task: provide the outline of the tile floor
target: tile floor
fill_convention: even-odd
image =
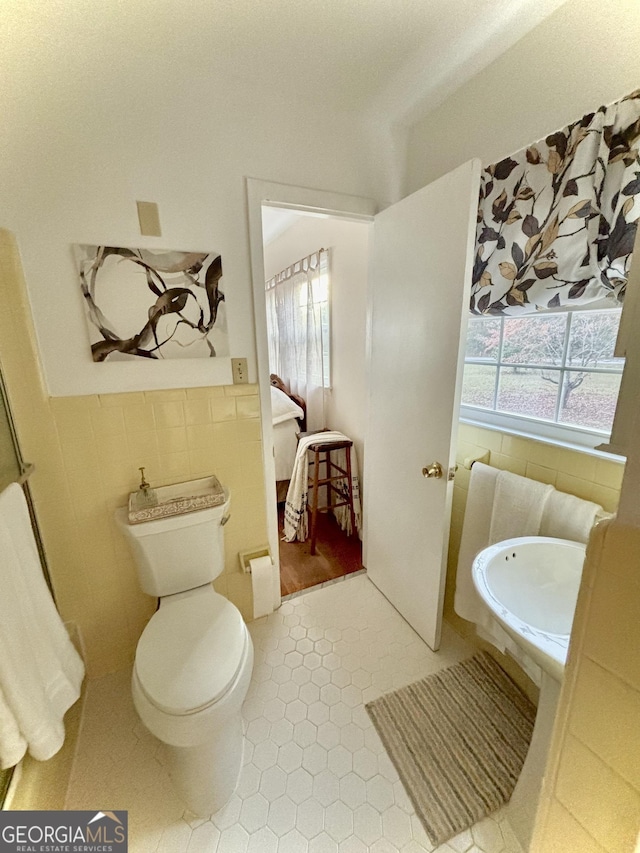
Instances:
[[[238,790],[225,809],[208,820],[196,819],[176,799],[163,766],[161,746],[138,721],[130,699],[129,671],[95,680],[89,683],[79,745],[66,802],[67,809],[129,809],[130,853],[395,853],[416,853],[433,850],[363,706],[374,697],[470,656],[474,649],[449,629],[445,632],[441,651],[434,655],[363,574],[287,600],[277,612],[249,625],[255,647],[255,666],[251,687],[243,710],[246,728],[246,752]],[[436,849],[440,853],[522,853],[502,810]]]

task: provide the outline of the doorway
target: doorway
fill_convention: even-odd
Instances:
[[[324,428],[339,431],[352,441],[361,486],[365,447],[366,387],[365,376],[366,348],[367,286],[370,222],[304,209],[261,204],[264,276],[270,287],[286,289],[293,305],[298,303],[290,285],[299,275],[301,298],[309,288],[317,292],[317,309],[322,315],[322,375],[313,388],[293,381],[289,370],[282,371],[271,339],[276,321],[267,322],[266,313],[257,322],[265,322],[268,348],[271,352],[269,370],[271,385],[272,440],[275,454],[275,465],[280,595],[286,596],[363,569],[362,546],[358,533],[347,536],[331,513],[318,513],[317,540],[313,549],[309,537],[302,541],[283,542],[285,504],[296,453],[298,434]],[[303,408],[304,414],[294,408],[283,413],[279,407],[287,409],[286,397]],[[306,279],[300,267],[313,268]],[[267,304],[272,305],[273,293],[267,292]],[[281,343],[286,350],[288,340]]]
[[[471,161],[390,207],[375,218],[375,257],[372,263],[372,287],[368,289],[365,329],[367,443],[364,468],[364,562],[372,580],[432,648],[438,649],[446,572],[446,554],[450,522],[453,462],[461,385],[461,357],[466,331],[464,308],[468,304],[481,162]],[[262,205],[334,214],[371,221],[376,205],[368,200],[247,179],[247,189],[254,292],[255,318],[265,316],[265,276],[262,240]],[[279,565],[277,524],[266,323],[257,322],[256,331],[267,505],[273,500],[272,522],[269,527],[271,553]],[[273,569],[274,606],[280,602],[279,577]],[[401,289],[410,286],[410,298],[399,298]],[[399,450],[408,451],[411,459],[398,460]]]

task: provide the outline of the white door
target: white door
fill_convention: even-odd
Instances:
[[[365,442],[364,487],[364,562],[370,578],[434,651],[439,647],[453,484],[447,477],[455,463],[455,451],[480,174],[480,161],[471,161],[375,216],[370,283],[370,338],[368,427]],[[442,467],[442,477],[423,475],[434,462]]]

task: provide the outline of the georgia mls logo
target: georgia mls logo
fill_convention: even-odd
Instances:
[[[112,835],[117,842],[121,843],[126,840],[126,812],[125,815],[125,826],[115,812],[111,811],[103,812],[99,811],[94,816],[87,824],[87,836],[94,836],[90,840],[105,844],[109,843],[108,836]],[[110,826],[103,824],[95,828],[97,832],[90,830],[88,826],[104,819],[114,822],[116,826]]]
[[[0,812],[0,853],[128,853],[127,811],[22,811],[18,812]]]

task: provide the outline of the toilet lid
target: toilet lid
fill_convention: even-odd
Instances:
[[[246,628],[239,612],[228,600],[217,594],[191,596],[164,603],[151,619],[144,630],[137,647],[135,663],[136,674],[144,693],[157,708],[170,714],[181,715],[192,713],[209,706],[227,691],[244,660],[247,640]]]

